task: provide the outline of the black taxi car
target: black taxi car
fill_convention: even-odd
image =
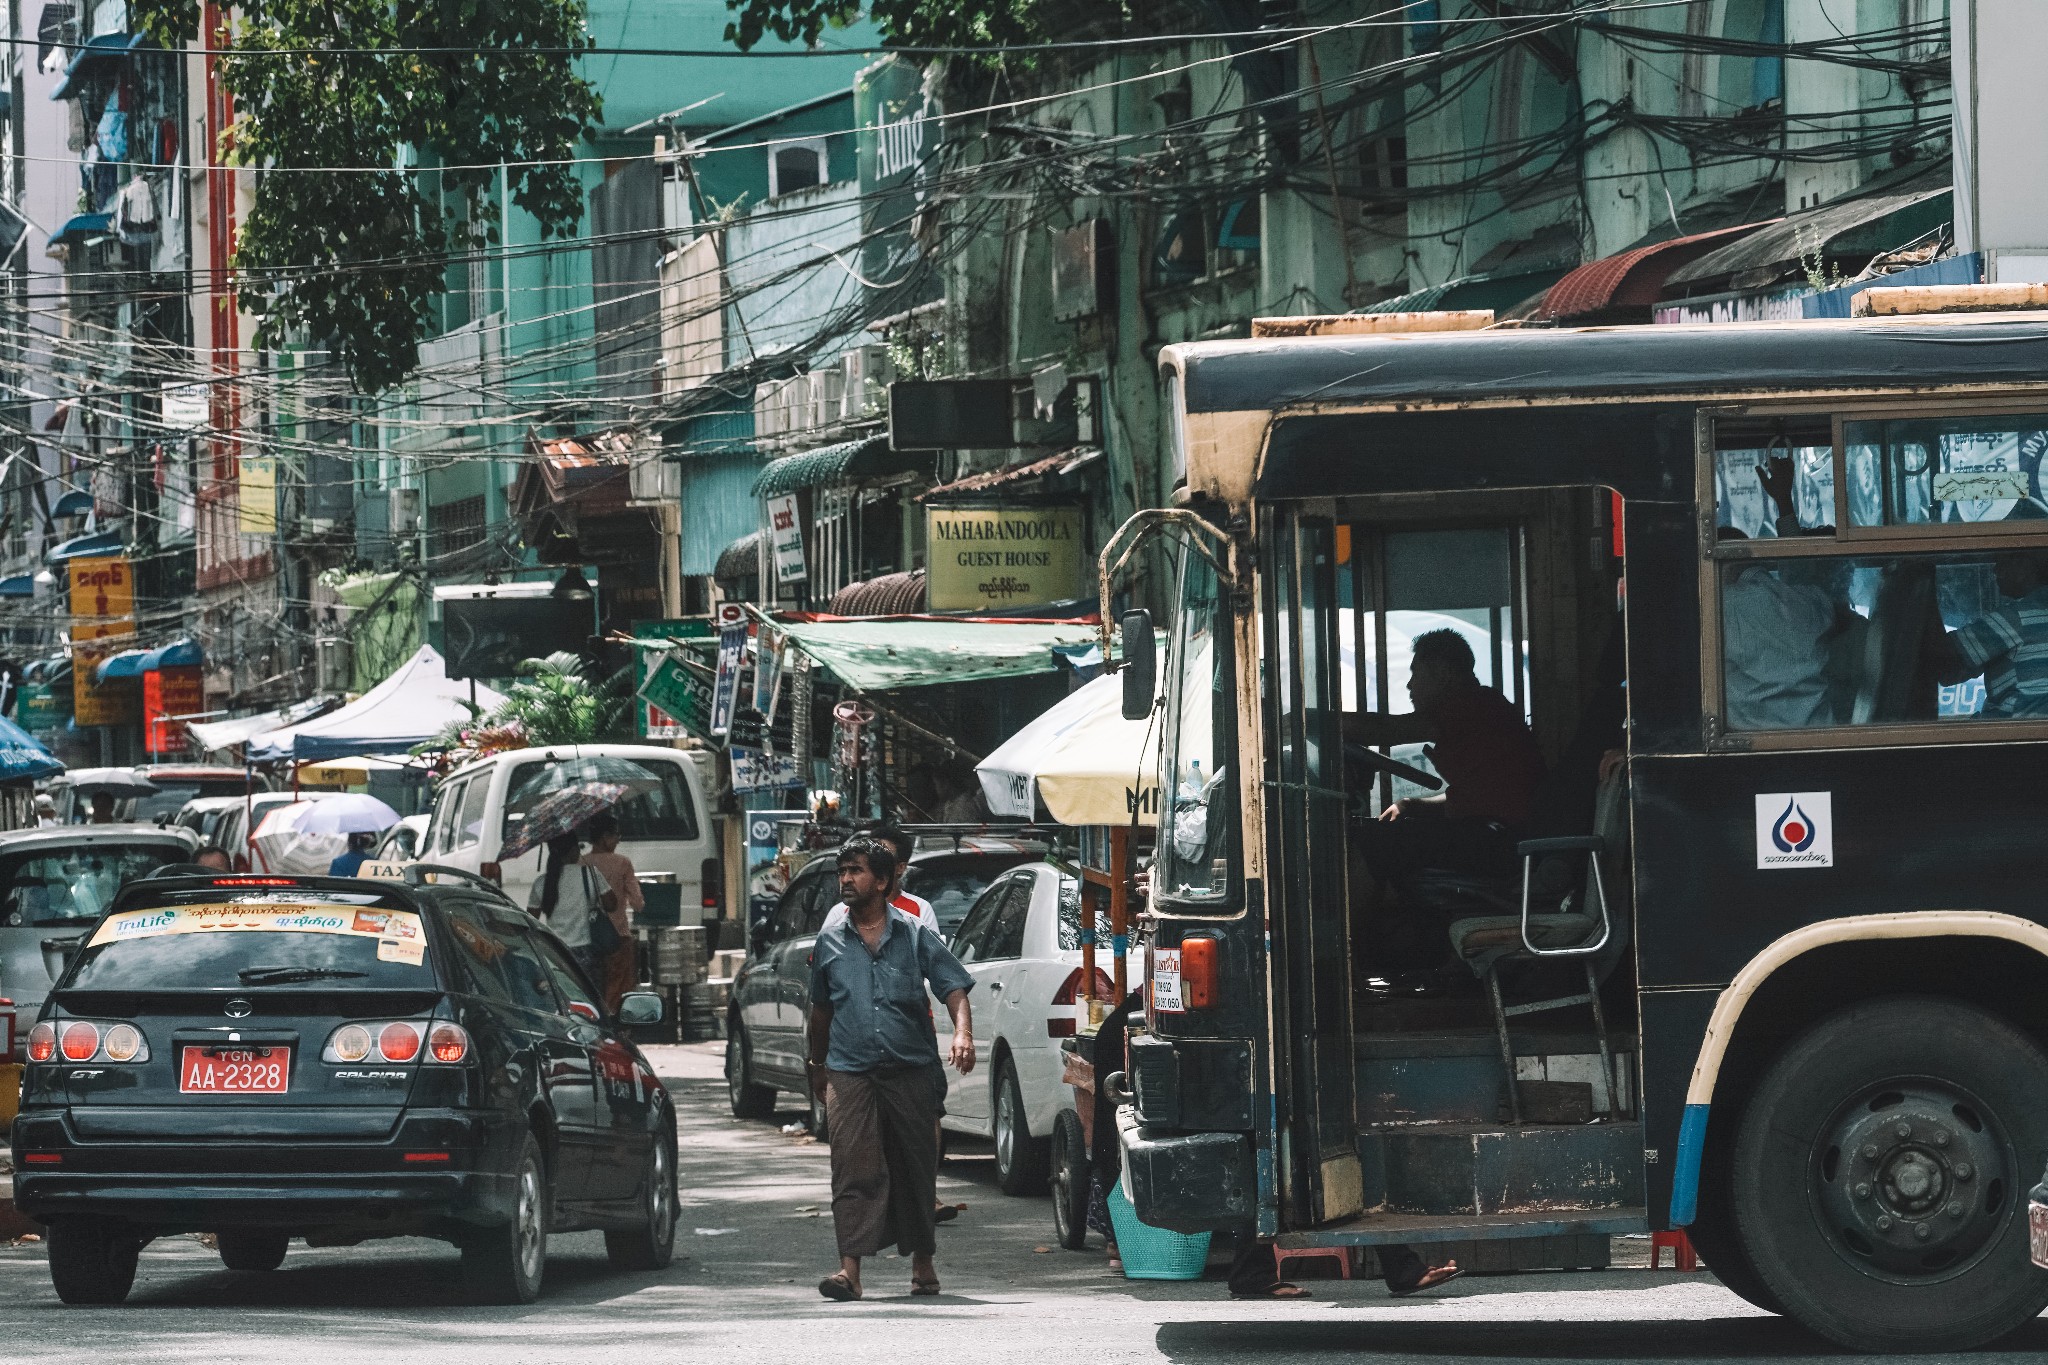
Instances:
[[[28,1036],[21,1109],[12,1131],[17,1207],[46,1225],[54,1288],[66,1303],[116,1303],[129,1293],[141,1248],[157,1236],[212,1231],[224,1264],[239,1271],[276,1269],[295,1235],[313,1246],[340,1246],[388,1236],[428,1236],[456,1244],[470,1288],[489,1301],[530,1303],[540,1292],[548,1232],[601,1228],[614,1266],[656,1270],[671,1261],[677,1211],[675,1116],[670,1096],[620,1024],[659,1022],[660,996],[627,994],[615,1021],[567,949],[529,915],[473,874],[411,864],[402,880],[165,873],[131,882],[91,930],[60,947],[70,958]]]

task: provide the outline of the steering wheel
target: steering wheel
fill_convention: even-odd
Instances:
[[[1432,792],[1441,790],[1445,785],[1442,779],[1438,776],[1394,759],[1362,744],[1346,741],[1343,746],[1347,763],[1357,763],[1371,770],[1385,773],[1406,780]]]

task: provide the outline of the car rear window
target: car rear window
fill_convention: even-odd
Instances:
[[[682,766],[672,761],[635,758],[623,761],[643,769],[662,783],[658,788],[633,796],[613,809],[622,840],[694,841],[698,836],[697,816]],[[516,832],[530,808],[565,783],[584,780],[574,759],[564,763],[532,762],[519,765],[512,772],[507,789],[501,834],[507,840]],[[605,769],[593,765],[589,770],[591,780],[605,781]]]
[[[54,926],[95,921],[105,912],[124,883],[168,863],[184,861],[189,856],[182,844],[156,843],[148,844],[94,844],[30,852],[0,863],[0,922],[16,927]]]
[[[423,920],[417,911],[377,905],[378,896],[329,895],[314,901],[298,894],[129,909],[105,918],[88,939],[68,986],[80,990],[327,988],[421,989],[433,987]]]
[[[978,897],[996,878],[1009,868],[1037,860],[1037,854],[1021,852],[1014,854],[967,855],[914,862],[905,871],[904,890],[931,902],[943,934],[950,936]]]
[[[129,818],[141,822],[154,822],[161,816],[175,815],[190,801],[194,799],[242,795],[244,784],[242,779],[191,779],[155,778],[156,792],[137,798]]]

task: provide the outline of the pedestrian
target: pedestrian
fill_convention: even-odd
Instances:
[[[59,824],[56,815],[56,809],[53,797],[47,793],[39,793],[34,799],[38,827],[53,827]]]
[[[915,845],[914,839],[897,824],[884,822],[856,831],[879,839],[890,846],[896,857],[896,868],[886,892],[889,906],[912,916],[936,933],[942,933],[934,908],[929,901],[904,891],[903,883]],[[836,928],[848,915],[847,903],[842,900],[830,909],[820,929],[821,934]],[[933,1215],[935,1223],[950,1222],[958,1216],[959,1207],[950,1203],[935,1204]],[[939,1124],[944,1115],[946,1087],[942,1084],[939,1090],[937,1109],[934,1120],[936,1139],[943,1149],[943,1134]]]
[[[345,851],[332,860],[327,871],[328,876],[353,878],[357,876],[363,863],[369,860],[369,855],[373,851],[377,836],[372,833],[357,832],[348,834]]]
[[[891,1244],[912,1258],[912,1295],[936,1296],[934,1209],[938,1158],[937,1111],[946,1086],[924,988],[940,998],[954,1022],[949,1061],[965,1076],[975,1065],[969,993],[975,983],[937,934],[886,900],[898,866],[893,849],[879,839],[858,836],[844,844],[837,857],[840,890],[849,914],[815,940],[811,966],[808,1059],[811,1085],[824,1086],[832,1124],[831,1164],[832,1210],[841,1268],[818,1283],[821,1295],[836,1302],[862,1298],[861,1260]]]
[[[194,864],[215,871],[226,873],[232,870],[231,861],[225,849],[216,844],[209,843],[202,846],[193,857]]]
[[[603,921],[609,931],[609,911],[617,900],[595,869],[581,863],[581,844],[577,833],[566,833],[547,841],[547,867],[529,894],[528,909],[551,928],[582,965],[592,981],[602,980],[599,947],[607,953],[612,945],[598,942],[597,922]]]
[[[99,791],[91,794],[89,823],[96,825],[110,824],[115,822],[115,800],[111,792]]]
[[[616,897],[608,913],[620,943],[602,965],[602,977],[600,981],[608,1014],[616,1014],[623,995],[637,984],[638,970],[631,928],[632,918],[644,909],[644,897],[633,862],[617,851],[622,836],[616,816],[606,813],[593,818],[584,829],[593,849],[583,857],[583,863],[596,869]]]

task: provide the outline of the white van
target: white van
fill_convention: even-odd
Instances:
[[[526,811],[563,782],[560,767],[588,759],[626,759],[662,779],[660,788],[630,798],[615,809],[623,835],[619,851],[632,861],[639,875],[670,873],[680,885],[683,922],[697,923],[707,894],[715,901],[723,892],[717,845],[700,770],[685,751],[644,744],[552,745],[493,754],[459,768],[443,779],[436,793],[428,827],[418,842],[416,860],[481,872],[485,863],[500,863],[504,889],[521,906],[546,865],[544,847],[510,861],[500,859],[499,850],[520,825]]]

